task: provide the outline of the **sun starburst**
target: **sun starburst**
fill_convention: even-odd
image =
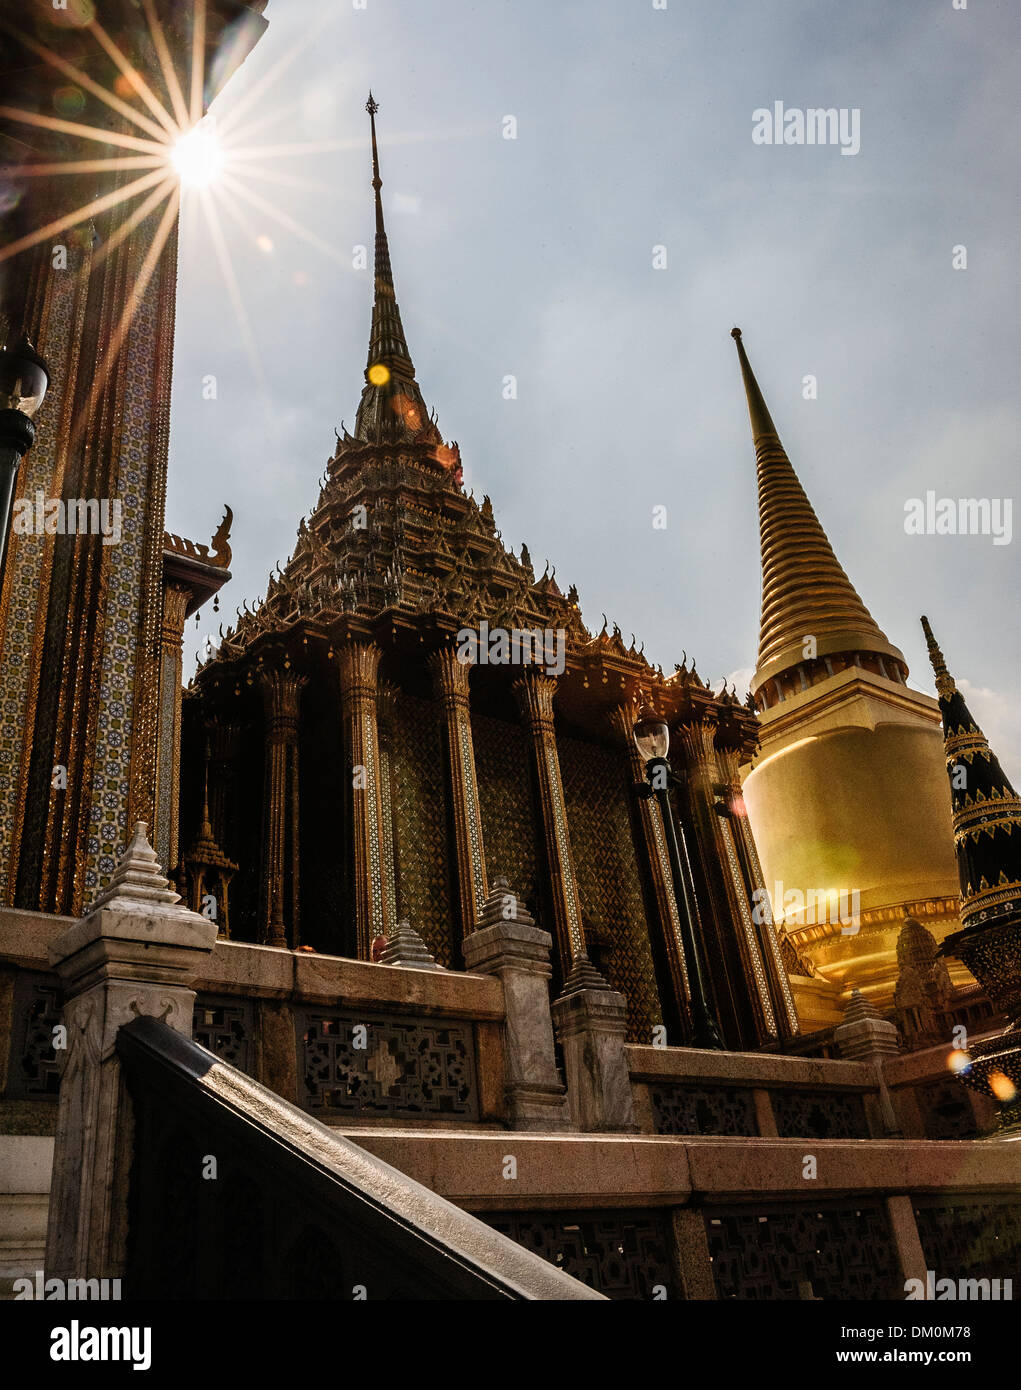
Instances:
[[[87,93],[120,119],[115,129],[62,115],[0,105],[0,117],[13,125],[75,138],[83,144],[74,157],[16,164],[0,170],[9,179],[57,179],[87,175],[106,176],[117,185],[10,242],[0,250],[0,263],[79,225],[123,207],[123,215],[92,255],[93,268],[113,253],[149,217],[156,220],[121,319],[116,326],[94,389],[101,390],[181,210],[188,232],[205,226],[256,379],[265,381],[254,336],[222,229],[221,213],[245,227],[243,209],[254,210],[334,259],[341,259],[337,249],[248,185],[253,181],[323,191],[325,186],[272,166],[276,160],[352,148],[352,140],[328,140],[283,144],[255,144],[253,136],[279,117],[266,109],[265,94],[279,77],[318,36],[329,17],[327,13],[230,105],[221,120],[205,110],[206,0],[191,0],[191,40],[185,55],[186,72],[179,72],[153,0],[140,0],[156,68],[143,75],[94,16],[80,24],[117,70],[112,89],[8,20],[0,20],[1,27],[81,93]],[[273,243],[246,228],[254,244]]]

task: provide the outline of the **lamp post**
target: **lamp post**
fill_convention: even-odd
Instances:
[[[674,778],[666,756],[669,746],[669,729],[665,721],[652,714],[642,716],[634,728],[634,737],[645,767],[649,786],[640,788],[641,795],[657,797],[662,816],[671,868],[689,990],[695,1048],[724,1050],[716,1023],[709,1009],[699,953],[694,932],[695,917],[692,896],[682,867],[680,851],[668,787]]]
[[[6,558],[12,506],[17,474],[22,458],[31,446],[35,436],[35,429],[32,418],[43,401],[49,382],[49,373],[45,362],[33,348],[27,336],[23,336],[17,346],[0,350],[0,581],[2,581]]]

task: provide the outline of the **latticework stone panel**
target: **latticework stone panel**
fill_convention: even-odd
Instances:
[[[356,1116],[447,1117],[470,1121],[478,1118],[477,1070],[472,1025],[437,1018],[413,1019],[375,1015],[362,1011],[317,1010],[298,1016],[299,1066],[303,1103],[313,1114],[323,1112]]]
[[[251,1000],[222,1000],[199,994],[194,1005],[192,1035],[195,1041],[229,1064],[249,1074],[254,1074],[252,1063],[253,1022],[254,1006]]]
[[[791,1300],[803,1298],[838,1300],[875,1300],[903,1298],[903,1280],[899,1273],[888,1220],[882,1204],[874,1203],[792,1203],[734,1208],[707,1208],[703,1215],[717,1293],[721,1299],[760,1300]]]
[[[915,1215],[927,1269],[933,1270],[936,1278],[1015,1278],[1021,1266],[1021,1197],[996,1201],[923,1199],[915,1204]]]
[[[529,775],[529,747],[527,737],[519,725],[480,714],[472,710],[472,729],[485,855],[490,878],[503,874],[513,889],[539,919],[539,925],[551,932],[552,924],[542,920],[542,908],[538,898],[537,849]]]
[[[645,1300],[681,1297],[671,1266],[668,1227],[665,1214],[657,1211],[599,1211],[588,1212],[478,1213],[480,1219],[570,1275],[614,1300]]]
[[[59,1064],[54,1045],[54,1028],[62,1022],[62,992],[59,978],[53,974],[31,971],[19,971],[15,980],[10,1043],[11,1047],[6,1092],[7,1097],[30,1100],[56,1098],[59,1087]]]
[[[915,1087],[913,1092],[922,1114],[926,1137],[932,1139],[962,1139],[976,1137],[979,1132],[974,1113],[964,1087],[952,1076],[938,1078],[923,1085]]]
[[[397,896],[398,916],[407,918],[423,938],[438,963],[449,968],[455,963],[448,863],[448,831],[445,795],[445,770],[440,711],[432,701],[402,692],[396,703],[392,758],[394,773],[392,793],[396,826]]]
[[[623,992],[628,1002],[628,1040],[649,1043],[653,1026],[662,1021],[639,875],[626,800],[627,768],[624,756],[615,749],[560,735],[557,739],[567,815],[590,954],[596,958],[613,989]]]
[[[663,1085],[650,1087],[650,1093],[656,1133],[667,1135],[722,1135],[755,1136],[758,1132],[755,1108],[751,1090],[746,1088],[721,1087],[703,1088],[687,1086]]]
[[[857,1093],[784,1091],[774,1090],[771,1097],[779,1137],[840,1139],[869,1138],[869,1129],[863,1099]]]

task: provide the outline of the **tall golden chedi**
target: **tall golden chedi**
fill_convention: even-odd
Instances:
[[[907,916],[931,930],[938,941],[959,927],[954,838],[946,797],[939,708],[932,698],[908,687],[905,657],[882,632],[842,568],[786,454],[746,356],[739,329],[734,329],[756,453],[762,568],[762,600],[758,659],[750,688],[761,720],[761,752],[742,769],[744,795],[776,919],[814,979],[794,978],[803,1032],[835,1023],[854,987],[882,1011],[891,1007],[897,974],[896,940]],[[958,963],[951,970],[956,984],[972,983]]]

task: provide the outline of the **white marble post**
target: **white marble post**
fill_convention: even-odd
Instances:
[[[154,1016],[190,1037],[195,993],[190,987],[216,940],[216,923],[182,906],[163,875],[142,823],[138,823],[111,881],[82,918],[50,944],[50,958],[65,986],[66,1049],[58,1049],[62,1067],[46,1249],[46,1275],[64,1278],[115,1278],[123,1276],[126,1250],[128,1185],[132,1150],[133,1117],[115,1046],[119,1027],[139,1016]]]
[[[557,1073],[549,995],[551,935],[538,927],[505,878],[497,877],[482,908],[478,928],[463,939],[466,969],[472,973],[497,975],[503,984],[505,1004],[507,1114],[514,1129],[544,1131],[570,1128],[565,1088]]]
[[[553,1019],[563,1052],[572,1121],[578,1129],[592,1132],[615,1131],[637,1132],[625,1037],[626,1027],[626,1000],[622,994],[605,988],[583,988],[561,996],[552,1005]]]

